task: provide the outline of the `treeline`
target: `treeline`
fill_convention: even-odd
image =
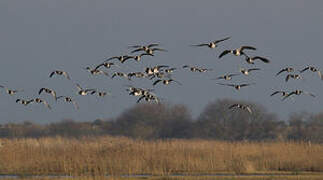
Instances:
[[[248,140],[249,141],[282,141],[286,140],[307,141],[323,143],[323,113],[316,114],[298,113],[291,115],[288,121],[282,121],[274,114],[267,112],[263,106],[253,103],[226,99],[222,99],[208,104],[198,118],[193,119],[188,108],[184,105],[156,104],[138,104],[129,109],[125,110],[120,116],[114,119],[98,120],[91,122],[79,122],[72,120],[64,120],[60,122],[43,125],[35,124],[31,122],[2,124],[0,130],[0,138],[6,138],[37,137],[56,136],[74,137],[107,135],[124,136],[135,138],[148,139],[183,138],[194,138],[236,141]],[[234,110],[229,110],[228,107],[235,103],[242,103],[250,105],[253,111],[252,115],[240,109]]]

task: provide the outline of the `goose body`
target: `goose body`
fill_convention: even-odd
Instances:
[[[288,74],[285,79],[285,82],[289,82],[287,81],[292,78],[293,79],[301,79],[302,77],[298,74]]]
[[[223,85],[233,87],[237,90],[239,90],[243,87],[246,87],[254,84],[256,83],[244,84],[228,84],[218,83],[216,84]]]
[[[58,99],[56,100],[60,99],[64,99],[63,100],[68,103],[72,103],[73,104],[75,109],[79,109],[79,107],[77,103],[70,97],[66,96],[60,96],[56,98]]]
[[[219,43],[226,40],[230,39],[230,37],[228,37],[218,40],[213,41],[208,43],[204,43],[193,45],[191,46],[200,47],[204,47],[204,46],[208,47],[212,49],[216,48],[218,46],[218,42]]]
[[[49,76],[50,78],[54,76],[55,75],[61,75],[59,76],[63,75],[66,79],[70,80],[70,77],[68,73],[64,71],[58,70],[54,70],[56,71],[51,72]]]
[[[165,85],[169,85],[171,82],[175,82],[180,85],[183,85],[181,83],[173,79],[160,79],[156,80],[153,84],[153,86],[154,86],[161,82]]]
[[[265,63],[269,63],[271,61],[269,60],[268,59],[264,57],[258,56],[249,57],[248,55],[244,54],[245,55],[245,59],[248,64],[256,64],[254,62],[257,60],[259,60]]]
[[[241,74],[226,74],[221,76],[220,76],[215,79],[218,79],[231,80],[233,76],[237,76]]]
[[[219,55],[219,59],[228,54],[232,54],[236,56],[238,56],[245,55],[244,50],[256,50],[256,48],[251,46],[242,46],[236,49],[230,50],[225,50]]]
[[[238,108],[239,108],[246,111],[251,114],[252,114],[252,110],[251,110],[250,106],[241,104],[234,104],[230,106],[229,109]]]
[[[56,92],[54,90],[47,88],[41,88],[38,93],[39,95],[43,92],[50,94],[54,97],[55,100],[57,100],[56,96]]]

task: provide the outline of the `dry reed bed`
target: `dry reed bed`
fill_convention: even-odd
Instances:
[[[32,174],[45,175],[49,174],[82,175],[101,175],[108,174],[112,175],[129,174],[146,174],[163,175],[180,173],[181,174],[203,174],[221,172],[250,173],[280,171],[323,171],[323,145],[315,144],[288,142],[273,142],[261,143],[239,142],[228,142],[201,140],[164,140],[152,141],[134,140],[123,137],[114,137],[106,136],[104,137],[86,137],[78,139],[71,139],[59,137],[34,139],[30,138],[22,139],[0,139],[3,145],[0,149],[0,173],[7,174]]]

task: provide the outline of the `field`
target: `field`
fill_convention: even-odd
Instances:
[[[34,175],[56,175],[83,176],[83,179],[105,179],[104,175],[110,175],[109,179],[123,175],[146,175],[163,176],[163,178],[155,177],[142,177],[120,178],[125,180],[144,179],[165,179],[174,180],[181,179],[180,175],[191,175],[184,178],[187,179],[219,179],[216,177],[210,177],[206,176],[196,177],[196,175],[224,174],[288,174],[293,176],[285,176],[284,179],[302,179],[295,175],[301,175],[306,179],[323,179],[320,173],[323,171],[323,145],[303,142],[226,142],[207,140],[179,140],[175,139],[171,140],[161,140],[153,141],[135,140],[123,137],[117,137],[106,136],[102,137],[85,137],[77,139],[64,138],[62,137],[33,139],[34,138],[14,139],[0,139],[1,144],[0,151],[0,173],[23,176]],[[275,178],[270,176],[260,177],[247,177],[239,177],[245,179],[260,179]],[[237,179],[233,176],[219,178],[220,179]],[[175,177],[165,177],[169,175],[179,175]],[[56,179],[52,177],[49,179]]]

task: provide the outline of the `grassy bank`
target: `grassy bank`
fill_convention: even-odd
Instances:
[[[128,174],[150,174],[157,175],[180,174],[239,173],[249,173],[288,172],[297,173],[303,171],[309,171],[314,172],[323,171],[323,145],[291,142],[274,142],[260,143],[238,142],[229,142],[198,140],[168,140],[150,141],[134,140],[122,137],[114,137],[106,136],[104,137],[86,137],[78,139],[71,139],[59,137],[34,139],[30,138],[22,139],[0,139],[2,145],[0,148],[0,173],[5,174],[27,174],[46,175],[50,174],[75,175],[100,175],[109,174],[113,175]]]

